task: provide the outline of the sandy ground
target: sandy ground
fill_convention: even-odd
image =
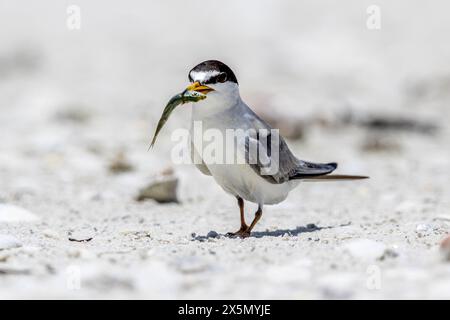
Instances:
[[[380,2],[384,18],[381,31],[368,31],[365,24],[367,4],[355,1],[331,11],[332,1],[306,5],[264,1],[264,6],[249,2],[243,9],[240,2],[230,2],[219,17],[212,18],[221,4],[213,2],[206,9],[198,3],[180,4],[177,24],[167,22],[174,7],[162,3],[149,5],[144,2],[108,5],[109,13],[105,15],[102,2],[95,5],[81,1],[83,23],[81,31],[66,30],[66,4],[43,3],[23,10],[20,4],[7,0],[1,11],[3,45],[0,52],[0,124],[1,142],[0,165],[0,298],[273,298],[305,299],[320,298],[450,298],[450,266],[439,250],[439,244],[450,231],[449,155],[450,49],[442,37],[450,30],[450,24],[442,8],[416,4]],[[238,228],[239,218],[236,201],[190,165],[172,165],[170,132],[179,127],[188,127],[189,111],[179,109],[170,120],[153,151],[146,151],[154,126],[167,99],[186,85],[188,68],[206,58],[218,58],[231,65],[240,80],[242,97],[257,111],[284,122],[288,117],[305,135],[287,141],[295,154],[306,160],[339,162],[339,173],[369,174],[370,180],[354,182],[303,183],[281,204],[267,207],[251,238],[231,239],[223,235]],[[136,202],[137,191],[152,181],[154,175],[171,166],[180,183],[177,192],[180,203],[159,204],[151,200]],[[128,172],[112,173],[108,168],[120,152],[131,166]],[[384,121],[381,130],[366,122],[376,116]],[[255,207],[247,203],[247,220],[251,220]],[[426,24],[417,24],[417,14],[421,15]],[[402,6],[407,6],[411,14],[405,14]]]

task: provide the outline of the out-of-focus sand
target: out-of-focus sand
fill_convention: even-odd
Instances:
[[[14,205],[32,212],[40,220],[10,223],[0,222],[0,236],[12,236],[23,246],[0,251],[0,298],[391,298],[450,298],[450,263],[442,260],[437,248],[450,226],[449,161],[450,46],[446,38],[450,30],[447,2],[378,1],[382,14],[381,31],[366,29],[368,1],[346,1],[345,5],[329,1],[304,3],[276,1],[208,1],[144,2],[78,1],[82,14],[82,29],[76,32],[66,29],[66,3],[5,1],[0,4],[0,112],[0,221]],[[188,127],[189,107],[176,109],[153,150],[147,152],[150,137],[166,100],[186,86],[188,70],[198,62],[210,58],[222,60],[236,71],[243,99],[258,111],[278,117],[288,116],[306,124],[304,139],[287,141],[296,155],[305,160],[340,162],[339,173],[359,173],[371,175],[371,180],[345,183],[302,183],[283,204],[267,207],[253,237],[244,240],[206,237],[211,230],[221,235],[238,228],[239,220],[235,200],[190,165],[173,166],[180,181],[179,204],[160,205],[151,201],[137,202],[133,198],[154,174],[170,165],[170,133],[178,127]],[[342,120],[347,114],[357,118],[375,114],[389,119],[403,117],[438,127],[433,134],[412,130],[374,130]],[[109,163],[121,150],[135,169],[117,176],[108,172]],[[82,243],[67,240],[72,238],[93,240]],[[247,205],[248,220],[255,206]]]

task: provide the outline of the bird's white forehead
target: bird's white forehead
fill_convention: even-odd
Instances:
[[[191,71],[190,74],[191,78],[194,82],[196,81],[203,82],[211,78],[220,74],[220,72],[216,70],[211,70],[209,71]]]

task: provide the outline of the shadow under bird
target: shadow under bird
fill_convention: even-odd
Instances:
[[[236,197],[240,211],[240,227],[238,231],[227,234],[231,236],[248,237],[262,215],[264,204],[276,204],[285,200],[289,192],[297,186],[301,180],[321,181],[332,180],[353,180],[369,178],[367,176],[330,174],[337,168],[337,163],[314,163],[301,160],[294,156],[288,147],[284,139],[278,134],[274,140],[272,128],[255,114],[240,97],[238,81],[232,70],[222,62],[215,60],[208,60],[197,65],[189,73],[189,80],[191,84],[181,93],[176,95],[169,101],[157,126],[151,145],[155,143],[157,135],[172,112],[177,106],[192,101],[191,136],[191,156],[195,165],[203,174],[212,176],[219,185],[228,193]],[[206,158],[204,153],[206,146],[196,140],[194,136],[194,126],[195,122],[201,122],[203,131],[213,129],[221,133],[223,137],[227,136],[227,130],[233,130],[241,134],[234,137],[233,151],[244,160],[231,163],[212,161]],[[244,215],[244,200],[255,203],[259,206],[250,225],[246,223]],[[231,150],[226,150],[227,144],[220,145],[223,149],[221,154],[227,154]],[[268,169],[275,167],[276,171]]]

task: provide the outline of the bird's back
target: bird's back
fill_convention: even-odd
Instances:
[[[256,130],[265,129],[270,133],[270,138],[272,138],[272,133],[276,135],[275,139],[266,138],[267,143],[264,144],[258,143],[258,147],[263,149],[265,153],[269,156],[271,161],[278,161],[278,171],[272,175],[263,176],[266,180],[272,183],[282,183],[290,180],[306,178],[325,175],[334,171],[337,167],[337,163],[325,163],[327,164],[309,162],[299,159],[292,153],[283,137],[279,134],[279,130],[273,128],[262,119],[252,110],[248,106],[244,104],[245,112],[245,119],[249,124],[250,127]],[[256,164],[251,165],[253,169],[259,172],[261,171],[261,164],[257,162]],[[276,154],[278,159],[274,159]]]

